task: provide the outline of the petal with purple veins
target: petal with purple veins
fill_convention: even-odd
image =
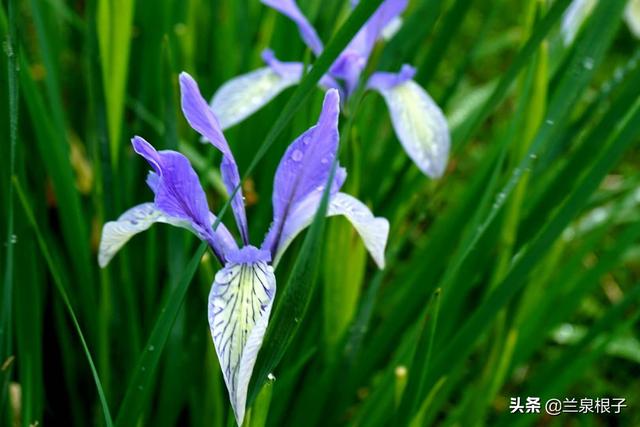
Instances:
[[[269,253],[248,245],[229,256],[229,262],[216,275],[209,295],[208,316],[213,341],[229,394],[236,421],[241,427],[245,413],[248,385],[266,330],[276,290],[276,282],[272,267],[267,263],[271,260]]]
[[[154,203],[149,202],[132,207],[121,215],[117,220],[108,222],[104,224],[102,231],[98,254],[98,262],[101,268],[106,267],[116,253],[135,235],[146,230],[156,223],[163,223],[187,229],[209,243],[221,262],[225,261],[224,254],[238,250],[235,241],[223,223],[219,224],[214,233],[213,237],[200,235],[192,226],[190,221],[169,216],[157,208]],[[215,216],[210,213],[210,223],[215,222]]]

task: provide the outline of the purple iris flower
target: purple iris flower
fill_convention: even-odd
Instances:
[[[338,90],[327,90],[318,123],[300,135],[287,149],[276,171],[273,195],[273,222],[260,247],[251,246],[241,189],[233,198],[231,205],[242,242],[241,247],[222,222],[214,229],[216,218],[210,211],[200,182],[188,159],[180,153],[170,150],[158,151],[140,136],[132,139],[133,149],[152,166],[146,182],[155,194],[154,202],[140,204],[128,210],[115,221],[107,222],[103,228],[98,257],[99,265],[104,268],[120,248],[132,237],[158,221],[190,230],[209,245],[223,267],[216,275],[209,294],[208,317],[213,340],[238,425],[242,425],[245,412],[247,390],[257,355],[263,340],[276,291],[274,269],[285,250],[296,236],[311,223],[317,210],[336,155],[339,141],[338,122],[340,103]],[[182,109],[190,126],[222,153],[221,172],[229,196],[240,182],[238,168],[216,117],[203,98],[195,81],[185,72],[180,77]],[[352,223],[378,266],[384,268],[384,254],[389,228],[388,220],[373,216],[367,206],[355,198],[340,191],[346,177],[346,170],[339,166],[331,184],[327,216],[343,215]]]
[[[433,178],[440,177],[445,171],[450,148],[450,131],[444,114],[428,93],[413,80],[415,69],[409,65],[403,65],[398,73],[376,72],[365,83],[367,89],[375,90],[382,95],[388,107],[393,127],[400,142],[409,156],[423,173]],[[218,118],[223,129],[233,126],[254,113],[287,88],[298,83],[303,76],[304,66],[302,62],[280,62],[271,50],[265,50],[262,55],[266,66],[230,80],[219,88],[214,95],[210,105]],[[375,44],[379,39],[391,37],[401,24],[399,16],[407,6],[408,0],[387,0],[382,3],[331,66],[329,72],[320,80],[320,86],[325,89],[338,89],[345,99],[351,96],[357,87]],[[297,25],[301,38],[317,57],[323,52],[323,44],[314,28],[302,13],[294,0],[260,0],[266,5],[288,17]],[[352,8],[358,1],[351,1]]]

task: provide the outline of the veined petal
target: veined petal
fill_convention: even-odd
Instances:
[[[226,227],[222,223],[216,228],[213,238],[199,234],[192,226],[190,221],[169,216],[156,207],[154,203],[148,202],[133,207],[126,211],[115,221],[110,221],[104,224],[99,246],[98,261],[101,268],[105,268],[118,251],[135,235],[146,230],[156,223],[164,223],[183,228],[195,233],[199,238],[208,242],[218,257],[224,262],[224,254],[237,250],[237,245]],[[211,223],[215,222],[215,216],[210,214]]]
[[[450,133],[446,119],[442,111],[425,90],[412,80],[405,77],[412,72],[410,67],[404,67],[399,74],[385,73],[376,73],[370,78],[368,86],[376,90],[383,96],[389,109],[393,126],[396,134],[408,155],[425,174],[433,178],[441,177],[446,167],[450,148]]]
[[[273,201],[274,221],[262,247],[273,252],[283,227],[295,206],[311,194],[321,194],[329,178],[332,163],[337,151],[339,136],[338,128],[339,100],[338,90],[331,89],[326,93],[322,110],[317,125],[306,131],[291,144],[286,151],[277,169],[274,181]],[[341,167],[337,172],[331,189],[333,193],[337,192],[344,181],[346,173]]]
[[[299,82],[302,71],[302,63],[293,63],[299,67],[286,74],[280,74],[270,67],[264,67],[230,80],[220,87],[214,95],[210,105],[212,110],[218,118],[222,129],[226,129],[242,121],[260,109],[287,88]]]
[[[194,231],[189,221],[170,217],[160,210],[156,208],[154,203],[149,202],[135,206],[126,211],[115,221],[110,221],[104,224],[99,247],[98,258],[98,262],[101,268],[106,267],[115,254],[135,235],[148,229],[152,225],[157,222],[166,223]]]
[[[316,56],[320,55],[323,49],[323,45],[316,31],[303,14],[294,0],[261,0],[262,3],[276,10],[291,19],[298,27],[301,36],[306,45],[313,51]]]
[[[375,217],[366,205],[351,195],[339,192],[331,197],[327,212],[327,216],[343,215],[350,221],[361,237],[368,251],[380,269],[385,267],[384,253],[387,241],[389,229],[389,223],[387,219],[380,217]],[[321,196],[313,195],[298,205],[283,229],[282,236],[274,257],[274,267],[278,263],[283,253],[298,234],[311,224],[320,202]]]
[[[624,15],[625,20],[629,28],[632,33],[636,38],[640,38],[640,0],[629,0],[625,8]]]
[[[191,127],[222,152],[223,156],[221,167],[221,175],[226,188],[229,195],[233,194],[234,189],[240,185],[240,179],[237,165],[216,117],[202,96],[196,82],[189,74],[182,72],[179,77],[181,89],[181,102],[184,115]],[[246,216],[241,187],[232,199],[231,204],[238,228],[245,244],[249,241]]]
[[[276,282],[272,267],[268,263],[270,256],[267,252],[249,246],[239,250],[236,254],[230,256],[230,261],[217,273],[209,295],[208,316],[212,336],[237,423],[240,427],[244,418],[248,386],[258,353],[263,340],[276,290]]]

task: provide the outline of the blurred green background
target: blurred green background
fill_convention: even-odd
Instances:
[[[443,108],[451,126],[453,149],[446,174],[436,182],[422,175],[397,143],[382,97],[372,92],[343,112],[341,123],[352,122],[342,135],[340,161],[350,170],[345,188],[391,222],[386,269],[378,272],[349,223],[332,217],[317,243],[322,245],[319,274],[302,283],[287,279],[303,246],[299,237],[277,270],[278,285],[305,288],[308,306],[290,327],[293,341],[270,343],[285,354],[273,370],[261,353],[255,373],[272,371],[276,382],[253,381],[249,395],[257,399],[247,426],[311,426],[640,425],[640,153],[638,149],[640,130],[640,47],[622,18],[626,0],[599,1],[572,43],[564,45],[559,27],[569,0],[411,0],[395,38],[376,47],[370,68],[397,71],[404,62],[418,67],[416,79]],[[292,23],[255,0],[22,0],[3,0],[0,21],[3,44],[1,79],[0,209],[2,282],[0,328],[0,425],[48,425],[225,426],[234,423],[206,321],[206,300],[218,263],[207,253],[200,261],[197,240],[185,231],[160,225],[133,239],[105,270],[99,270],[95,255],[102,225],[133,205],[153,199],[144,181],[149,166],[130,149],[129,138],[137,133],[159,148],[178,149],[189,157],[200,176],[214,213],[227,203],[218,170],[218,153],[200,142],[179,111],[177,75],[182,69],[193,75],[207,98],[226,80],[262,66],[260,51],[270,46],[282,60],[311,60]],[[315,122],[323,96],[320,89],[291,89],[253,116],[225,133],[243,175],[267,136],[274,141],[244,184],[252,236],[262,237],[271,220],[271,190],[274,171],[288,143]],[[627,399],[621,414],[509,414],[511,397]],[[348,43],[343,35],[357,31],[346,0],[299,0],[299,4],[325,42]],[[285,125],[279,133],[272,128],[278,120]],[[380,0],[362,1],[373,8]]]

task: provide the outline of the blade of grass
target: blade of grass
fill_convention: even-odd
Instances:
[[[112,427],[113,423],[106,398],[103,391],[102,385],[85,338],[79,324],[75,313],[63,284],[56,265],[50,253],[47,243],[40,231],[36,219],[25,194],[18,180],[14,177],[12,183],[22,205],[25,214],[36,236],[42,254],[48,266],[53,279],[54,284],[71,318],[79,338],[82,344],[83,350],[90,366],[104,416],[106,427]]]
[[[339,156],[334,156],[332,168],[319,205],[300,251],[297,257],[288,281],[281,296],[267,330],[263,345],[258,356],[249,388],[247,403],[248,407],[252,404],[269,375],[278,364],[284,355],[306,313],[317,280],[321,251],[321,244],[325,226],[326,214],[328,207],[330,190],[337,167],[337,160]]]
[[[7,227],[5,263],[2,292],[3,301],[2,306],[2,314],[0,318],[0,363],[4,364],[12,352],[12,317],[14,274],[14,247],[16,243],[14,233],[14,198],[13,187],[8,182],[7,208]],[[8,161],[9,179],[15,174],[15,163],[18,134],[18,120],[19,98],[17,58],[19,46],[17,40],[16,0],[8,0],[8,29],[6,45],[8,59],[7,63],[9,118],[9,137],[10,153]],[[11,367],[0,372],[0,420],[3,419],[9,379],[11,375]]]
[[[206,243],[201,243],[186,267],[179,282],[166,297],[155,323],[152,331],[134,370],[116,418],[116,427],[136,425],[147,401],[150,396],[150,385],[153,380],[162,352],[181,307],[192,279],[207,247]]]
[[[525,252],[517,257],[518,261],[514,264],[505,278],[479,307],[472,314],[443,351],[438,356],[434,364],[433,372],[444,372],[455,368],[469,353],[474,348],[468,344],[475,342],[481,334],[480,330],[492,320],[502,306],[520,289],[526,284],[526,277],[541,256],[557,237],[576,214],[584,207],[589,196],[597,187],[606,174],[619,160],[624,152],[639,134],[634,122],[640,119],[640,103],[637,103],[634,109],[627,117],[624,125],[610,145],[608,150],[603,154],[556,214],[529,246]],[[438,374],[430,374],[428,385],[433,385],[438,378]]]
[[[107,110],[107,115],[112,163],[117,169],[119,150],[121,143],[120,136],[122,124],[122,117],[126,100],[126,88],[131,34],[135,4],[134,0],[99,0],[97,12],[97,28],[102,68],[102,74]]]

